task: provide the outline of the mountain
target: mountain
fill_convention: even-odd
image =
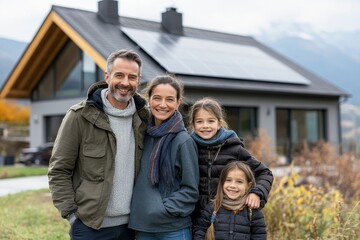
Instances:
[[[302,66],[326,80],[327,80],[352,95],[347,101],[348,103],[360,105],[360,96],[358,93],[360,89],[360,46],[355,39],[360,39],[360,31],[348,33],[324,34],[312,33],[308,31],[305,33],[300,31],[296,34],[291,34],[279,36],[276,38],[269,37],[269,33],[261,35],[257,39],[294,62]]]
[[[350,149],[360,153],[360,57],[360,44],[357,43],[360,38],[360,31],[351,32],[323,33],[315,33],[308,27],[300,26],[291,26],[291,29],[296,29],[296,32],[285,33],[276,35],[275,38],[273,33],[263,33],[255,38],[258,40],[289,59],[317,75],[330,82],[349,93],[351,97],[341,104],[341,121],[343,150],[346,151]]]
[[[4,38],[0,38],[0,88],[1,88],[4,82],[18,61],[25,49],[28,43],[13,40]]]

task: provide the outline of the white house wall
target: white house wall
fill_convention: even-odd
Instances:
[[[50,101],[50,100],[46,101],[32,102],[31,105],[30,131],[30,147],[36,147],[43,143],[45,138],[45,117],[51,116],[55,116],[65,114],[68,109],[73,105],[84,99],[82,97],[77,99],[57,100]]]
[[[235,94],[237,93],[219,91],[215,92],[204,92],[200,90],[185,90],[185,102],[192,102],[205,96],[210,96],[219,100],[224,106],[241,107],[256,107],[258,110],[258,127],[264,129],[269,137],[270,137],[273,145],[272,147],[276,146],[276,109],[279,108],[302,109],[322,109],[326,110],[327,131],[328,141],[336,147],[339,142],[339,135],[338,102],[332,99],[308,97],[306,98],[277,96],[271,95],[262,95],[247,93]],[[84,98],[79,98],[77,99],[60,100],[48,101],[32,102],[31,107],[30,136],[30,143],[32,147],[37,146],[43,143],[45,138],[45,125],[44,118],[50,116],[55,116],[63,114],[73,105]]]

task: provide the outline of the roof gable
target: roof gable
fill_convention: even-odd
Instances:
[[[40,28],[11,73],[8,79],[4,85],[0,96],[6,98],[30,98],[31,91],[38,82],[51,62],[52,62],[67,40],[70,39],[80,48],[90,56],[98,66],[102,66],[104,68],[106,65],[106,59],[100,55],[97,51],[64,20],[54,11],[51,11],[46,18]]]

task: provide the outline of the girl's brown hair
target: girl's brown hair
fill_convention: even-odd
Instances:
[[[193,131],[195,116],[199,110],[203,109],[204,110],[205,110],[216,117],[220,123],[222,127],[226,128],[227,130],[228,126],[228,125],[225,120],[225,113],[222,107],[218,101],[212,98],[208,97],[205,97],[201,99],[196,101],[191,107],[189,113],[189,119],[188,126],[190,131]]]
[[[214,226],[216,215],[216,214],[221,207],[222,205],[222,201],[224,197],[223,186],[225,182],[229,172],[235,169],[238,169],[243,172],[249,185],[248,191],[245,195],[244,197],[247,197],[248,193],[251,188],[255,187],[255,178],[253,173],[250,167],[245,163],[241,161],[232,161],[225,166],[221,172],[217,189],[217,193],[212,201],[213,205],[213,209],[214,209],[211,221],[211,224],[207,230],[205,237],[206,240],[215,240],[215,230]]]

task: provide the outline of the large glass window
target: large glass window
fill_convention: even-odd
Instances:
[[[49,67],[37,86],[32,93],[32,101],[41,100],[45,100],[57,98],[71,98],[85,96],[89,87],[96,82],[104,79],[104,73],[91,59],[88,55],[81,51],[74,42],[68,41],[55,59]]]
[[[85,53],[83,55],[83,66],[82,71],[84,75],[84,87],[85,88],[82,90],[86,92],[89,87],[96,81],[96,66],[89,56]]]
[[[291,158],[295,154],[299,153],[303,150],[304,146],[311,146],[317,144],[321,140],[326,140],[325,124],[325,110],[310,110],[288,109],[276,109],[276,132],[277,150],[277,154],[286,158],[289,163]]]
[[[54,94],[53,88],[54,79],[53,72],[50,70],[48,70],[43,77],[40,82],[37,89],[33,92],[33,96],[34,100],[43,100],[52,98]]]
[[[80,95],[81,90],[81,51],[71,40],[59,55],[55,63],[56,89],[56,96],[61,98],[66,97],[76,97]]]
[[[97,67],[97,81],[105,80],[105,74],[103,70]]]

